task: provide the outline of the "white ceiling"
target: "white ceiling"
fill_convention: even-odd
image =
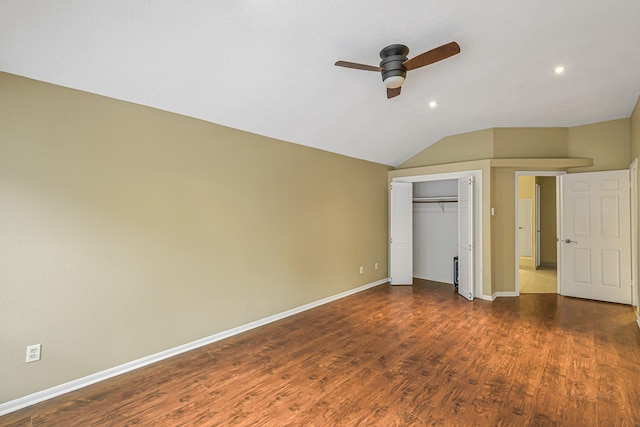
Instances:
[[[385,0],[215,0],[101,0],[3,0],[0,4],[0,70],[6,72],[170,111],[266,136],[394,166],[445,136],[492,127],[527,126],[571,126],[629,116],[640,92],[640,0],[408,0],[401,2]],[[461,54],[410,73],[399,97],[388,100],[379,73],[334,67],[336,59],[378,65],[378,53],[386,44],[401,43],[410,47],[409,58],[450,41],[459,42]],[[552,71],[558,63],[567,66],[565,74],[558,76]],[[433,110],[427,105],[434,99],[440,104]]]

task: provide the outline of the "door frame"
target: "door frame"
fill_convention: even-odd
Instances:
[[[536,269],[541,266],[541,251],[540,247],[541,241],[541,236],[540,225],[541,227],[540,218],[540,200],[541,202],[540,193],[540,185],[536,183],[535,186],[535,198],[536,214],[535,228],[535,234],[536,250],[534,256],[534,266]]]
[[[483,295],[483,277],[482,268],[483,264],[482,215],[482,169],[456,172],[454,172],[420,175],[397,177],[391,179],[391,183],[398,182],[407,182],[414,183],[432,181],[450,180],[473,176],[475,182],[473,200],[473,222],[474,258],[473,262],[474,282],[474,298],[493,300],[490,296]],[[389,241],[390,235],[388,240],[389,250],[389,271],[391,268],[391,249]],[[389,206],[391,210],[390,202]]]
[[[638,287],[638,219],[639,215],[638,202],[638,158],[634,158],[629,166],[630,176],[630,183],[631,233],[631,283],[633,288],[632,297],[632,305],[638,307],[640,290]],[[640,327],[640,311],[638,311],[638,323]]]
[[[559,181],[558,177],[567,173],[566,171],[520,171],[516,170],[514,180],[515,178],[515,227],[514,231],[515,237],[514,263],[515,269],[515,296],[520,296],[519,273],[519,256],[517,248],[519,248],[518,234],[517,223],[518,225],[519,197],[519,176],[552,176],[556,177],[556,248],[557,252],[556,259],[557,270],[561,268],[559,257],[559,237],[561,234],[561,224],[560,207],[561,195],[559,189]],[[558,276],[557,287],[558,294],[561,294],[561,282]]]

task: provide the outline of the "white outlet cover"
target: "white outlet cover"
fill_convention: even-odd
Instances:
[[[26,363],[34,362],[40,360],[41,346],[41,344],[37,344],[35,345],[31,345],[27,347],[26,354]]]

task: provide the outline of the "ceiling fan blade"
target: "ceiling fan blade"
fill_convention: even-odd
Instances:
[[[400,95],[401,91],[401,87],[397,87],[399,88],[395,88],[391,89],[392,88],[387,88],[387,98],[390,99],[399,95]]]
[[[382,68],[376,66],[372,66],[363,64],[356,63],[344,61],[337,61],[334,65],[338,66],[355,69],[370,71],[374,71],[378,72],[382,71]]]
[[[412,70],[440,61],[457,54],[460,53],[460,46],[455,42],[451,42],[449,43],[423,53],[405,61],[403,64],[407,70]]]

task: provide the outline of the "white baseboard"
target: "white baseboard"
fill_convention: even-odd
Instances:
[[[154,354],[102,371],[31,394],[5,403],[0,404],[0,416],[4,415],[29,406],[96,383],[134,370],[221,340],[282,319],[354,294],[388,282],[388,277],[335,295],[331,296],[261,319],[179,346]]]
[[[482,294],[476,297],[479,299],[489,301],[494,301],[496,297],[496,295],[495,294],[491,295],[488,295]]]
[[[513,291],[508,291],[506,292],[496,292],[492,295],[494,299],[497,297],[518,297],[519,295],[517,292]]]
[[[637,323],[640,329],[640,317],[637,318]]]

